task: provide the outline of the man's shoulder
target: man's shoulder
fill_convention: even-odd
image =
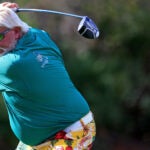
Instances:
[[[30,28],[30,32],[34,33],[43,34],[48,34],[45,30],[37,28]]]

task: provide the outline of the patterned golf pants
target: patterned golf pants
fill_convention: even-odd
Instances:
[[[67,130],[61,131],[56,134],[54,138],[48,140],[41,144],[36,146],[31,146],[33,147],[24,144],[21,142],[20,141],[16,149],[17,150],[91,150],[92,144],[95,138],[96,132],[95,123],[93,118],[90,122],[89,122],[86,124],[84,124],[84,120],[83,122],[81,118],[80,122],[82,126],[82,128],[80,127],[76,129],[76,127],[72,125],[69,129],[69,131]],[[71,129],[73,127],[72,131]]]

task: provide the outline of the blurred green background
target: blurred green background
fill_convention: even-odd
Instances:
[[[150,48],[150,15],[149,11],[150,1],[146,0],[93,0],[60,0],[56,1],[50,0],[13,0],[9,2],[14,2],[18,3],[20,7],[29,8],[34,8],[49,9],[74,13],[82,15],[86,15],[93,19],[98,26],[101,32],[99,39],[95,40],[86,39],[80,36],[76,31],[80,20],[74,18],[55,15],[51,14],[29,13],[19,13],[20,17],[29,24],[34,27],[43,29],[49,32],[51,36],[63,52],[65,63],[70,75],[76,86],[80,90],[87,100],[91,108],[94,113],[97,126],[97,137],[92,150],[150,150]],[[7,150],[13,150],[18,142],[11,130],[9,124],[6,109],[3,102],[0,97],[0,149]]]

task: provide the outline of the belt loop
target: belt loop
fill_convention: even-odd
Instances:
[[[80,122],[83,128],[85,128],[85,125],[83,121],[82,122],[82,118],[81,117]]]
[[[88,128],[84,123],[82,119],[81,117],[80,122],[83,128],[84,136],[87,135],[89,129]]]
[[[91,114],[93,119],[93,114],[91,112],[90,110],[90,112],[80,119],[80,122],[83,128],[87,127],[86,126],[86,125],[83,119],[85,119],[86,117],[86,120],[88,116],[89,118],[89,114],[90,116]]]

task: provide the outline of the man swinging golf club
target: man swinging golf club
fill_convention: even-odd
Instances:
[[[5,2],[0,4],[0,86],[8,112],[11,129],[20,141],[16,149],[17,150],[90,150],[96,134],[95,125],[92,113],[85,99],[76,88],[73,84],[65,68],[60,50],[45,31],[33,28],[28,25],[19,18],[15,11],[19,6],[15,3]]]

